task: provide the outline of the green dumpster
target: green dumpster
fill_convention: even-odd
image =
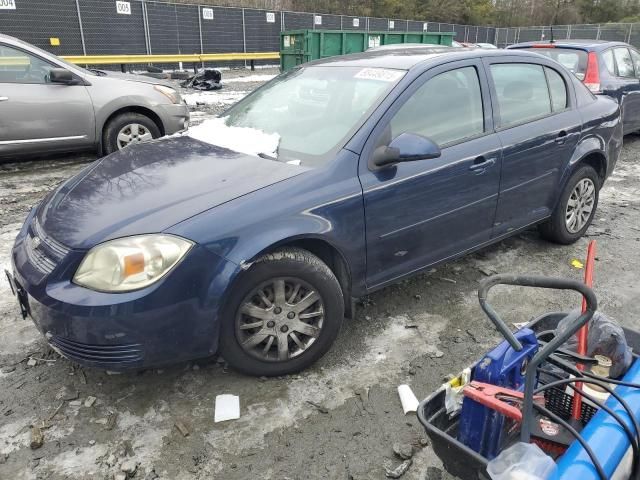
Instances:
[[[280,65],[283,72],[301,64],[313,60],[339,55],[362,52],[370,48],[383,45],[407,43],[418,43],[451,46],[455,32],[407,32],[336,30],[293,30],[282,32],[280,38]]]

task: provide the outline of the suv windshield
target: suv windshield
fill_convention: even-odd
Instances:
[[[239,127],[245,129],[253,129],[278,138],[277,155],[279,160],[311,166],[319,165],[329,160],[336,152],[362,124],[382,99],[405,74],[402,70],[378,68],[316,66],[297,69],[276,78],[229,109],[221,119],[227,127]]]
[[[581,80],[585,79],[584,78],[587,66],[588,56],[587,52],[583,50],[558,47],[548,48],[532,47],[523,49],[521,50],[531,51],[548,57],[556,61],[562,65],[577,76]]]

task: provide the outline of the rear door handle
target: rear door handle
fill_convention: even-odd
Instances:
[[[485,158],[484,156],[480,156],[474,159],[474,163],[469,168],[469,170],[473,171],[479,174],[484,172],[488,168],[496,163],[496,158]]]
[[[9,97],[2,96],[1,98],[0,96],[0,102],[4,101],[8,101],[9,99]]]
[[[566,131],[563,130],[559,132],[555,140],[556,143],[561,144],[565,143],[566,140],[568,135]]]

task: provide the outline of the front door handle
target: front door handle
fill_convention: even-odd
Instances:
[[[9,99],[9,97],[1,96],[0,98],[0,102],[4,101],[8,101]]]
[[[483,173],[486,169],[490,167],[496,163],[496,158],[487,158],[483,156],[480,156],[474,159],[474,163],[469,167],[469,170],[473,171],[479,174]]]
[[[563,130],[559,132],[555,140],[556,143],[562,145],[560,144],[564,144],[566,140],[568,135],[566,131]]]

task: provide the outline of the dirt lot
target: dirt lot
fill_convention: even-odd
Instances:
[[[477,304],[477,284],[487,271],[541,274],[580,278],[583,272],[570,265],[573,258],[584,259],[588,237],[566,248],[545,243],[534,230],[361,299],[355,319],[346,322],[335,347],[316,366],[298,375],[267,380],[246,377],[226,368],[223,360],[213,359],[164,369],[117,375],[77,366],[51,352],[30,321],[23,321],[6,282],[0,279],[0,479],[111,479],[124,468],[135,469],[134,479],[195,479],[368,479],[385,478],[385,468],[401,463],[392,448],[394,443],[414,445],[413,463],[403,479],[450,478],[442,473],[415,415],[403,416],[396,390],[397,384],[409,383],[420,399],[439,386],[446,374],[461,370],[493,345],[498,337]],[[640,260],[640,137],[629,136],[616,171],[602,193],[598,214],[588,236],[598,240],[596,288],[602,310],[628,326],[640,328],[640,288],[637,282]],[[76,155],[0,166],[0,266],[7,267],[12,242],[27,212],[49,190],[94,158],[90,155]],[[503,287],[492,296],[495,307],[510,321],[524,321],[546,311],[563,310],[580,304],[575,295]],[[252,77],[247,81],[230,81],[221,92],[189,97],[196,121],[219,111],[267,78]],[[241,419],[214,424],[214,397],[222,392],[240,395]],[[30,449],[30,425],[44,425],[44,444],[40,449]],[[182,422],[190,433],[185,438],[174,423]],[[274,72],[260,71],[252,75],[270,75]],[[224,73],[227,79],[239,73]]]

